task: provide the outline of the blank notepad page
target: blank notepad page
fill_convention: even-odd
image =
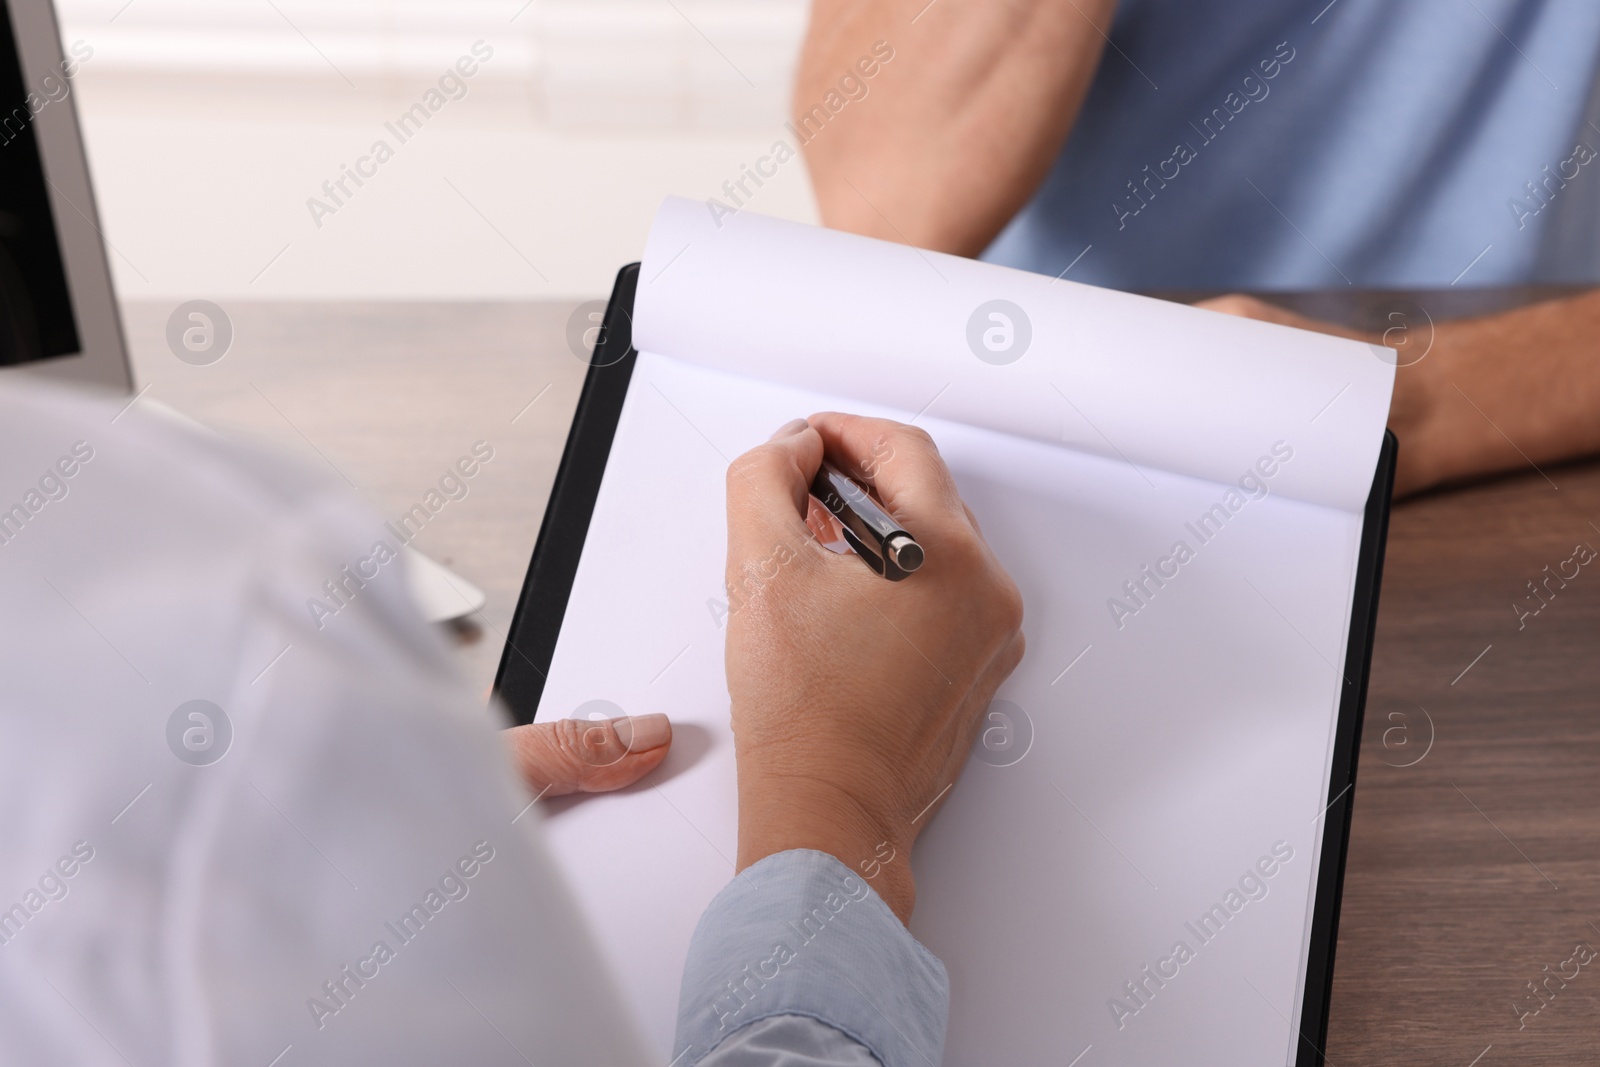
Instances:
[[[628,713],[668,712],[678,732],[666,767],[623,795],[550,803],[549,834],[627,997],[664,1064],[670,1061],[680,971],[698,914],[733,874],[736,820],[733,751],[723,673],[726,464],[792,418],[830,409],[894,417],[928,429],[1026,602],[1027,659],[1001,690],[975,758],[917,846],[918,903],[912,931],[946,962],[953,986],[947,1064],[1083,1063],[1265,1065],[1292,1063],[1364,505],[1372,480],[1394,368],[1364,346],[745,215],[714,225],[701,205],[676,200],[662,208],[640,278],[633,337],[640,350],[537,717],[562,717],[604,700]],[[1024,356],[1003,366],[978,359],[967,340],[971,312],[997,298],[1025,310],[1032,336]]]

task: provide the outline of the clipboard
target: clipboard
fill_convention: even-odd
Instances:
[[[609,455],[639,354],[633,346],[633,309],[641,265],[634,262],[619,272],[598,334],[580,398],[508,636],[494,687],[518,724],[533,722],[549,673]],[[1354,798],[1354,790],[1398,444],[1392,431],[1385,430],[1371,489],[1365,505],[1327,790],[1317,880],[1314,890],[1295,1065],[1302,1067],[1324,1064],[1340,906]]]

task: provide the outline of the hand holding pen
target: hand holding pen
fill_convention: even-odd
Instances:
[[[804,848],[829,852],[855,871],[877,871],[871,884],[902,918],[908,918],[915,895],[908,859],[913,839],[930,822],[964,764],[993,694],[1023,656],[1021,596],[977,529],[930,437],[919,429],[890,421],[826,413],[792,423],[733,463],[728,474],[728,581],[731,587],[783,545],[783,564],[765,571],[757,589],[727,619],[727,670],[739,774],[739,869],[781,850]],[[914,580],[885,582],[856,559],[816,546],[805,518],[826,451],[840,470],[863,470],[875,444],[888,439],[894,459],[873,466],[870,487],[858,485],[926,557]],[[881,543],[870,531],[862,543],[884,545],[890,561],[911,562],[909,545],[881,527]]]
[[[922,566],[926,556],[916,540],[882,508],[865,487],[824,459],[810,487],[810,493],[836,521],[845,540],[858,556],[877,573],[892,581],[902,580]]]

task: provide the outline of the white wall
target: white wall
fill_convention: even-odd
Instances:
[[[75,86],[120,294],[126,299],[249,298],[566,298],[606,293],[617,266],[638,257],[654,206],[669,192],[704,199],[769,149],[782,130],[794,56],[805,21],[805,0],[70,0],[59,0],[64,37],[93,47]],[[405,144],[385,129],[480,39],[494,50],[459,99],[448,102]],[[758,191],[751,209],[809,221],[815,213],[803,165],[796,160]],[[321,187],[364,156],[381,137],[395,155],[337,206]],[[307,201],[314,196],[338,210],[315,221]]]

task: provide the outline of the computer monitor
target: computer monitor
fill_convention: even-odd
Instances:
[[[71,77],[84,57],[83,50],[64,50],[51,0],[0,0],[0,133],[0,374],[34,374],[130,391],[132,380],[78,123]]]

